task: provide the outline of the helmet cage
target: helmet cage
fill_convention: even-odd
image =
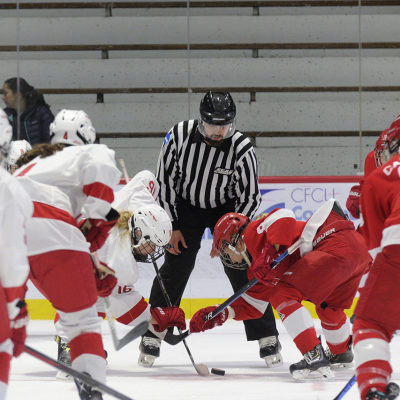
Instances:
[[[159,246],[152,242],[149,235],[143,236],[140,228],[132,228],[132,224],[134,223],[134,217],[131,217],[128,222],[133,242],[131,246],[131,250],[135,260],[139,262],[150,263],[153,259],[156,260],[164,255],[164,246]]]
[[[382,162],[383,150],[387,136],[387,133],[389,129],[385,129],[380,135],[377,141],[376,142],[374,150],[374,156],[377,169],[378,168],[384,164]]]
[[[390,160],[394,155],[399,154],[400,146],[400,128],[396,127],[394,127],[388,130],[386,139],[383,147],[382,158],[382,163],[384,164]]]
[[[377,148],[375,148],[374,151],[374,156],[377,169],[378,168],[383,165],[382,160],[381,158],[383,154],[383,150],[377,150]]]
[[[246,249],[242,252],[239,252],[236,248],[243,231],[245,230],[250,222],[250,218],[246,223],[239,227],[238,231],[231,235],[231,244],[226,240],[222,240],[221,248],[219,254],[222,263],[226,266],[230,268],[241,270],[245,270],[249,268],[249,264],[243,254],[243,252],[246,252]],[[232,252],[236,254],[241,255],[243,259],[239,262],[233,262],[230,256]],[[231,252],[231,253],[226,252],[227,247]]]
[[[238,252],[235,247],[234,247],[227,242],[228,241],[223,241],[223,244],[219,253],[219,256],[224,266],[234,269],[241,270],[245,270],[249,268],[249,264],[243,256],[243,254]],[[239,262],[235,262],[231,260],[230,254],[226,252],[226,248],[228,248],[234,253],[242,255],[243,259]]]

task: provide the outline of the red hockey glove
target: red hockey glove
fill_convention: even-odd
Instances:
[[[111,229],[115,226],[118,221],[119,217],[119,213],[115,210],[112,207],[110,211],[106,216],[106,220],[98,219],[90,219],[84,220],[80,223],[79,227],[90,244],[90,252],[94,252],[101,248],[104,244],[108,236]]]
[[[97,291],[99,297],[108,297],[112,292],[114,288],[117,284],[117,279],[114,275],[115,271],[110,268],[104,263],[100,261],[100,270],[96,268],[94,269],[96,281]]]
[[[349,211],[353,218],[357,218],[357,220],[360,216],[360,208],[359,210],[360,203],[361,185],[354,185],[350,190],[350,192],[348,198],[346,202],[346,207],[348,211]]]
[[[174,306],[169,307],[161,307],[151,308],[150,311],[153,317],[157,323],[153,325],[155,332],[161,332],[169,327],[173,327],[175,326],[183,330],[186,329],[186,324],[184,311],[178,307]]]
[[[11,333],[11,339],[13,343],[13,356],[17,357],[23,352],[24,348],[24,344],[27,336],[26,331],[26,327],[28,323],[29,318],[25,301],[21,301],[16,304],[21,309],[18,315],[15,319],[10,321]]]
[[[228,318],[229,312],[227,308],[218,314],[213,318],[207,321],[204,321],[204,318],[210,313],[216,309],[219,305],[207,307],[199,310],[194,314],[190,322],[190,331],[193,333],[203,332],[207,330],[211,329],[217,326],[221,326]]]
[[[276,276],[276,270],[271,268],[271,263],[281,254],[276,251],[274,246],[267,243],[258,259],[252,264],[250,268],[259,282],[267,286],[269,285]]]

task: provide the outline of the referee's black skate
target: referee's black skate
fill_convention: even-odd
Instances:
[[[146,336],[142,336],[142,338],[139,347],[140,353],[138,361],[138,365],[145,367],[151,367],[154,363],[156,358],[160,356],[161,339],[156,337]]]
[[[331,379],[335,377],[330,369],[330,362],[325,353],[321,344],[319,344],[311,350],[305,353],[303,360],[290,366],[290,371],[294,379],[301,380],[314,380]]]
[[[75,378],[74,379],[75,383],[77,387],[79,395],[81,400],[103,400],[102,394],[98,390],[94,390],[91,386],[86,384],[79,380]],[[87,373],[82,373],[88,376],[91,376]]]
[[[282,348],[278,336],[268,336],[270,337],[265,337],[258,340],[260,349],[259,352],[260,358],[263,358],[269,368],[277,366],[283,363],[283,360],[280,352]]]
[[[353,366],[354,354],[352,348],[352,337],[351,335],[348,347],[348,348],[344,353],[338,354],[334,354],[330,351],[329,347],[326,348],[325,353],[329,360],[332,368],[342,368],[340,367],[348,368]]]
[[[399,394],[399,386],[393,382],[389,382],[387,386],[385,394],[379,391],[378,391],[374,388],[368,391],[367,395],[366,396],[366,400],[393,400],[397,398]]]

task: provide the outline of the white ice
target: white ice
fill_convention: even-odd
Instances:
[[[333,400],[354,374],[354,368],[344,369],[335,372],[336,377],[333,381],[313,382],[301,382],[293,380],[289,372],[290,364],[299,361],[302,357],[281,323],[277,321],[282,347],[283,365],[273,369],[267,368],[263,360],[258,357],[258,342],[246,342],[243,323],[230,320],[222,326],[206,332],[189,336],[186,341],[196,363],[203,363],[209,368],[218,368],[226,371],[225,376],[210,375],[206,377],[199,376],[194,369],[183,343],[173,346],[163,343],[160,357],[150,369],[137,366],[139,339],[129,344],[118,352],[114,350],[106,321],[102,325],[105,348],[108,352],[107,384],[114,389],[119,391],[135,400],[225,400]],[[64,382],[55,380],[56,370],[39,360],[24,353],[18,359],[13,359],[10,377],[10,382],[7,400],[80,400],[73,381]],[[56,358],[57,346],[54,340],[53,321],[30,321],[27,344],[51,357]],[[400,383],[400,337],[395,337],[391,344],[393,380]],[[344,400],[359,400],[358,390],[355,384],[344,397]],[[117,323],[118,336],[122,337],[130,329]],[[320,328],[318,320],[314,320],[319,334]],[[112,396],[104,395],[104,400],[111,400]]]

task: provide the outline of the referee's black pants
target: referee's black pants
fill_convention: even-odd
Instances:
[[[168,252],[165,253],[165,259],[164,263],[160,269],[160,274],[163,280],[166,290],[173,305],[179,306],[183,294],[188,281],[195,265],[196,257],[201,245],[202,237],[206,228],[210,228],[212,232],[217,221],[226,213],[234,211],[234,204],[230,203],[220,207],[206,210],[197,208],[185,202],[180,202],[177,207],[180,230],[186,240],[187,250],[180,245],[181,254],[177,255],[173,255]],[[248,341],[257,340],[264,337],[278,335],[275,318],[270,304],[262,317],[258,319],[243,321],[245,326],[246,335]],[[224,266],[224,270],[230,281],[234,293],[248,282],[247,271],[234,269]],[[165,307],[167,304],[157,278],[154,278],[149,301],[151,307]],[[149,330],[145,335],[148,336],[153,336]]]

